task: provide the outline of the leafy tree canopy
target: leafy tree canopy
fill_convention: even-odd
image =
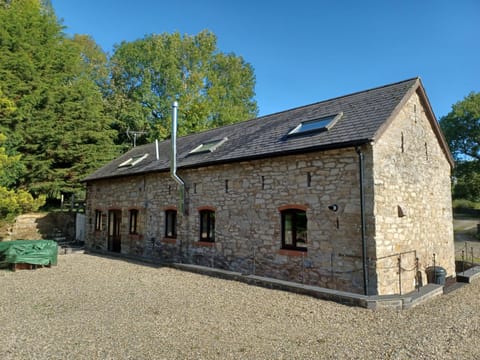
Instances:
[[[147,140],[168,138],[170,134],[171,105],[174,100],[179,100],[179,134],[182,135],[224,125],[254,117],[257,113],[257,103],[253,100],[255,81],[253,68],[241,58],[232,54],[225,54],[218,51],[214,33],[203,31],[194,36],[182,35],[178,33],[146,36],[142,39],[131,42],[123,42],[116,47],[110,62],[111,79],[107,93],[121,134],[125,133],[127,129],[148,131]]]
[[[80,36],[70,39],[63,34],[62,28],[47,1],[31,0],[13,0],[0,6],[0,81],[5,97],[13,101],[16,111],[0,118],[0,126],[9,138],[9,151],[22,154],[21,161],[26,170],[18,185],[35,194],[46,194],[52,199],[62,194],[76,194],[83,188],[79,180],[117,154],[117,149],[113,143],[117,133],[109,127],[113,120],[108,116],[99,84],[104,83],[106,75],[106,56],[90,37]]]
[[[171,103],[175,100],[179,101],[179,135],[200,131],[257,116],[257,105],[254,98],[255,79],[252,67],[239,56],[219,52],[215,35],[205,30],[194,36],[175,34],[148,35],[138,41],[119,43],[110,59],[91,37],[84,35],[66,36],[49,0],[0,0],[0,132],[6,135],[6,140],[2,140],[2,153],[5,157],[4,171],[0,176],[0,185],[8,191],[23,189],[34,195],[46,194],[50,198],[59,198],[60,194],[82,194],[81,179],[117,155],[121,145],[131,142],[126,136],[127,131],[145,130],[149,135],[142,140],[164,139],[170,136]]]
[[[476,93],[472,92],[462,100],[453,105],[450,113],[443,117],[440,121],[441,126],[451,150],[456,160],[480,160],[480,93]]]
[[[466,199],[474,201],[480,201],[480,93],[476,93],[472,92],[462,100],[453,105],[450,113],[440,119],[440,124],[457,164],[454,170],[454,197]]]

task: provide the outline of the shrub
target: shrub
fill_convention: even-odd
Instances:
[[[32,211],[36,211],[45,204],[45,196],[41,196],[36,199],[29,193],[23,190],[13,191],[15,190],[10,190],[4,187],[0,187],[0,216],[4,218],[8,218],[18,214],[27,212]]]

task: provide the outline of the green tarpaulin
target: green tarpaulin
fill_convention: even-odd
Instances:
[[[18,240],[16,241],[10,241],[0,242],[0,265],[4,265],[22,263],[37,265],[57,265],[58,247],[57,243],[52,240]]]

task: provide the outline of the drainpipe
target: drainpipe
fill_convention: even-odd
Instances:
[[[359,161],[359,171],[360,193],[361,221],[361,229],[362,249],[363,275],[364,295],[368,295],[368,284],[369,286],[368,275],[367,248],[365,232],[366,234],[365,209],[365,205],[364,182],[364,156],[359,145],[355,149],[358,155]]]
[[[171,172],[171,176],[179,185],[179,208],[182,213],[186,216],[185,197],[185,184],[183,180],[177,175],[177,149],[176,145],[177,125],[177,118],[178,102],[174,101],[172,105],[173,110],[172,111],[172,125],[171,144],[172,146],[170,168]]]

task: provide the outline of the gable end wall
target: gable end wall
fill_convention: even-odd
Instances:
[[[375,264],[378,280],[379,293],[384,294],[405,293],[414,289],[417,269],[422,273],[422,283],[426,284],[425,269],[433,264],[435,256],[435,265],[445,268],[448,276],[455,276],[452,213],[450,173],[451,167],[429,122],[419,94],[413,93],[389,126],[373,146],[374,178],[374,213],[376,234],[375,238],[377,255]],[[417,267],[415,257],[419,259]]]

